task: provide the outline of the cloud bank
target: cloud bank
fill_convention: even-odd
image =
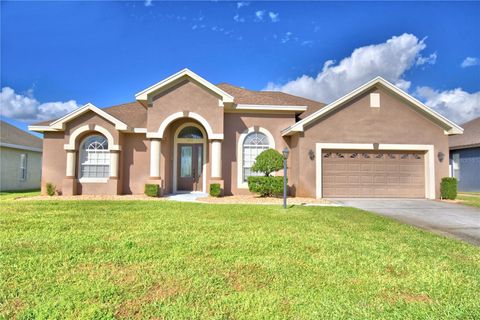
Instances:
[[[33,97],[33,92],[29,91],[27,95],[17,94],[11,87],[3,87],[0,93],[0,115],[3,117],[7,117],[16,120],[31,123],[48,120],[60,117],[80,107],[75,100],[71,100],[64,102],[51,102],[41,103]]]

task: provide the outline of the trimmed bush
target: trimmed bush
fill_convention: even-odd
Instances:
[[[46,191],[47,195],[52,196],[54,196],[56,192],[56,186],[51,183],[47,183],[46,186]]]
[[[249,176],[248,179],[248,186],[250,191],[259,194],[261,197],[278,196],[283,194],[283,177],[281,176],[277,177],[271,176],[262,177],[264,176]]]
[[[149,196],[150,197],[157,197],[159,196],[160,186],[157,184],[145,184],[145,188],[144,191],[145,195]]]
[[[210,188],[209,192],[210,196],[215,197],[220,197],[221,193],[221,188],[220,184],[216,183],[212,183],[214,184],[210,184]]]
[[[273,149],[269,149],[262,152],[256,157],[255,162],[252,167],[251,170],[255,172],[262,172],[265,176],[269,176],[273,172],[275,172],[283,168],[283,156],[277,151]]]
[[[446,177],[442,178],[440,191],[441,193],[441,198],[444,199],[455,200],[457,196],[457,189],[458,183],[456,178],[450,177]]]

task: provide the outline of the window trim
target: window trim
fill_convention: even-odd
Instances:
[[[28,154],[26,153],[21,153],[20,156],[20,181],[26,181],[28,177]]]
[[[110,177],[111,155],[110,143],[109,138],[98,132],[94,132],[88,135],[83,138],[79,145],[78,156],[78,181],[81,183],[107,183]],[[82,163],[82,153],[87,151],[83,149],[83,145],[89,137],[98,136],[103,137],[107,141],[108,147],[104,153],[108,155],[109,162],[108,165],[108,177],[81,177]]]
[[[266,135],[269,141],[269,148],[275,149],[275,140],[272,134],[266,129],[262,127],[251,127],[247,129],[247,130],[240,134],[237,144],[237,189],[248,189],[248,183],[243,181],[243,145],[246,138],[250,133],[257,132],[262,133]],[[259,128],[256,131],[255,128]]]

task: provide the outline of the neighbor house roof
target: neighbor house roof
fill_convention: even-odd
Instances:
[[[477,118],[463,124],[464,133],[461,135],[450,136],[449,141],[450,149],[459,149],[480,146],[480,117]]]
[[[0,146],[41,152],[43,143],[42,139],[39,138],[12,125],[4,121],[0,121]]]
[[[413,97],[381,77],[377,77],[364,84],[340,98],[292,125],[281,132],[283,136],[294,134],[298,132],[303,132],[304,127],[319,119],[328,115],[360,95],[375,87],[381,87],[398,96],[408,103],[413,108],[424,116],[443,128],[446,134],[462,134],[463,130],[462,128],[438,113]]]
[[[234,102],[237,104],[262,105],[291,106],[307,106],[306,111],[302,112],[300,116],[301,119],[324,107],[326,105],[320,102],[276,91],[258,91],[250,90],[226,83],[221,83],[216,86],[234,97]]]

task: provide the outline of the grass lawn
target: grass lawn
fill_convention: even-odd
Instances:
[[[0,201],[9,200],[13,200],[18,198],[35,196],[40,195],[40,191],[38,190],[27,190],[25,191],[14,191],[16,192],[4,191],[0,192]]]
[[[35,319],[47,318],[90,319],[133,318],[236,319],[309,319],[316,318],[339,319],[480,319],[480,248],[458,241],[431,234],[360,210],[338,207],[295,207],[285,210],[277,206],[215,205],[156,201],[21,201],[5,200],[0,203],[0,313],[4,318]]]
[[[456,196],[458,200],[462,200],[462,203],[468,205],[478,207],[480,207],[480,193],[477,193],[474,192],[470,193],[460,193]]]

